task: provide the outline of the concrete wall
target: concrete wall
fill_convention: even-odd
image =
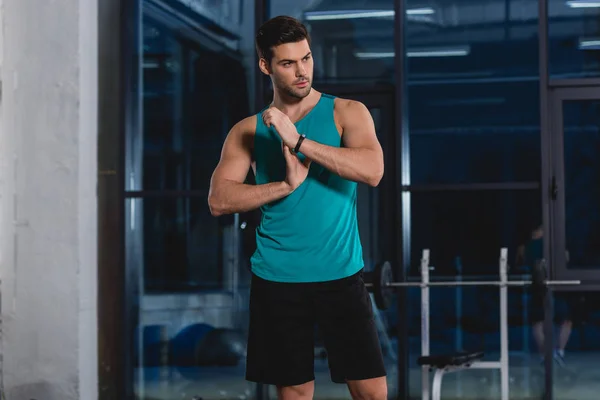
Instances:
[[[97,120],[97,0],[62,0],[44,1],[0,0],[2,99],[0,109],[0,257],[2,320],[3,383],[6,399],[66,400],[77,399],[93,400],[97,397],[97,363],[96,280],[97,258],[96,244]]]

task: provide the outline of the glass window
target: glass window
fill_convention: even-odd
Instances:
[[[600,190],[597,185],[600,180],[600,163],[598,156],[600,149],[600,100],[564,100],[563,105],[563,123],[565,198],[565,230],[567,259],[567,267],[577,269],[600,269],[600,214],[597,209],[600,201]]]
[[[129,277],[135,276],[138,296],[130,306],[135,307],[139,317],[131,357],[134,361],[135,372],[133,386],[138,399],[210,398],[252,399],[256,394],[256,385],[245,380],[245,363],[248,313],[249,275],[243,245],[248,236],[243,223],[250,214],[215,218],[210,214],[207,201],[211,174],[219,160],[224,139],[234,123],[252,114],[255,70],[254,35],[254,1],[235,0],[192,2],[141,0],[139,80],[137,99],[140,109],[140,130],[128,132],[126,140],[126,264]]]
[[[334,0],[311,2],[292,2],[284,0],[270,0],[269,17],[288,15],[301,20],[307,27],[311,35],[315,63],[314,78],[315,82],[339,83],[344,82],[366,82],[370,84],[394,81],[394,0],[370,0],[367,6],[356,7],[354,2]]]
[[[430,249],[431,280],[453,281],[459,278],[486,281],[499,279],[499,260],[501,248],[507,247],[510,279],[523,279],[523,275],[530,271],[523,254],[535,228],[541,224],[540,192],[536,190],[502,190],[464,191],[427,191],[410,193],[411,237],[411,260],[409,273],[411,280],[420,279],[419,269],[423,249]],[[448,287],[432,286],[430,290],[430,354],[450,354],[463,351],[484,351],[484,361],[500,361],[500,299],[498,287],[480,286]],[[509,355],[510,398],[537,398],[543,393],[545,380],[541,357],[533,339],[532,324],[544,315],[544,308],[532,303],[530,289],[521,287],[508,289],[508,331]],[[501,391],[500,371],[495,370],[472,369],[468,371],[444,376],[441,397],[462,398],[476,391],[478,399],[498,399]],[[421,323],[420,318],[421,288],[408,288],[407,317],[410,378],[409,386],[411,398],[418,398],[421,390],[421,370],[417,365],[417,359],[421,354]]]
[[[597,361],[600,349],[600,292],[562,292],[554,293],[554,314],[553,318],[557,327],[551,340],[557,343],[556,347],[563,350],[563,357],[559,359],[560,363],[555,369],[553,380],[554,398],[558,400],[576,399],[587,400],[592,400],[597,398],[600,391],[600,382],[597,378],[596,369],[589,367]],[[567,368],[561,368],[562,364]]]
[[[548,41],[549,71],[551,78],[577,78],[596,77],[600,76],[600,0],[553,0],[548,2]]]
[[[430,339],[430,354],[451,354],[466,351],[483,351],[485,355],[482,362],[500,362],[500,296],[498,287],[483,286],[445,287],[435,286],[430,288],[429,303],[430,313],[429,335]],[[533,303],[531,294],[524,288],[513,288],[508,290],[507,301],[508,305],[509,383],[509,398],[520,399],[543,398],[545,378],[541,355],[536,346],[533,336],[532,324],[544,314],[544,310]],[[479,400],[500,399],[501,383],[500,371],[496,369],[471,369],[444,375],[440,398],[458,399],[463,398],[475,398]],[[407,319],[404,323],[408,328],[409,353],[410,399],[420,399],[422,370],[416,362],[421,353],[421,292],[419,288],[407,288]],[[565,367],[555,374],[560,377],[567,373]],[[433,382],[433,373],[429,372],[429,378]],[[569,377],[573,380],[574,374],[569,372]]]
[[[499,190],[463,191],[434,191],[414,192],[410,194],[411,258],[410,275],[420,276],[419,269],[422,249],[430,249],[430,265],[435,268],[433,275],[455,276],[459,271],[466,275],[497,275],[499,254],[502,247],[509,247],[510,273],[529,272],[522,255],[524,247],[530,240],[532,232],[541,225],[540,191],[536,190]]]
[[[220,224],[220,220],[211,215],[205,198],[197,197],[146,197],[141,201],[138,212],[143,213],[143,240],[144,280],[146,292],[159,292],[166,293],[178,291],[191,292],[200,290],[223,289],[228,262],[231,249],[224,241],[233,239],[230,226]]]
[[[510,1],[502,3],[488,3],[460,2],[456,3],[434,2],[427,3],[406,0],[407,10],[405,36],[407,71],[410,162],[410,185],[540,181],[540,143],[537,14],[537,0]]]
[[[250,56],[236,49],[234,45],[214,45],[211,38],[188,31],[189,35],[174,30],[160,21],[146,16],[144,22],[142,80],[142,117],[143,135],[130,140],[128,151],[131,161],[142,160],[134,166],[127,182],[128,190],[169,191],[205,190],[213,169],[219,159],[221,145],[230,128],[237,122],[250,114],[251,102],[249,76],[248,69],[253,67],[250,63]]]

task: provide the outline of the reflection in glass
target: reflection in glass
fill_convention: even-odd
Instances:
[[[499,280],[498,266],[501,247],[508,247],[509,279],[526,279],[530,270],[523,260],[523,247],[529,240],[533,228],[541,223],[540,194],[538,190],[508,191],[436,191],[411,193],[411,262],[409,269],[411,280],[420,279],[419,267],[422,249],[430,249],[431,279],[436,281],[471,280]],[[430,287],[430,354],[445,354],[466,351],[484,351],[484,361],[500,361],[500,299],[498,287],[484,286],[446,287]],[[539,398],[543,394],[545,381],[544,368],[534,340],[532,325],[538,320],[532,315],[543,315],[545,309],[532,306],[532,294],[527,287],[508,288],[508,334],[510,398]],[[473,369],[447,375],[442,386],[442,398],[497,399],[501,394],[500,370]],[[411,398],[418,398],[421,387],[421,369],[416,364],[421,352],[420,314],[421,292],[419,288],[409,288],[408,293],[409,360],[410,376],[409,386]]]
[[[600,157],[600,100],[582,100],[574,101],[568,100],[563,102],[563,124],[564,156],[565,192],[565,214],[566,244],[568,255],[567,264],[569,268],[600,268],[600,184]]]
[[[540,150],[538,60],[537,21],[538,0],[510,1],[502,3],[479,4],[468,2],[449,3],[445,2],[427,3],[428,14],[406,16],[405,44],[406,48],[410,147],[410,185],[495,182],[540,181]],[[425,7],[423,2],[405,0],[407,10]]]
[[[431,249],[430,263],[435,269],[435,274],[452,277],[460,271],[466,275],[497,275],[500,248],[507,247],[509,252],[509,273],[530,273],[522,260],[522,247],[529,242],[533,230],[541,225],[540,191],[536,190],[487,190],[485,191],[445,191],[415,192],[411,193],[411,245],[410,252],[411,256],[410,275],[419,276],[420,257],[423,249]]]
[[[219,396],[226,398],[253,397],[254,385],[244,380],[249,286],[249,273],[245,265],[236,258],[232,242],[233,229],[219,227],[207,211],[202,200],[195,198],[166,198],[129,199],[127,203],[128,228],[128,268],[132,270],[140,268],[143,272],[145,290],[139,301],[140,324],[136,331],[137,388],[151,398],[153,393],[174,396],[200,395],[204,398]]]
[[[144,277],[146,292],[188,292],[206,289],[222,289],[228,267],[226,263],[232,247],[227,245],[233,240],[233,231],[226,226],[221,226],[218,219],[210,215],[205,197],[151,197],[143,199],[144,227],[143,235]]]
[[[600,76],[600,60],[599,56],[600,46],[600,2],[595,0],[550,0],[548,4],[548,35],[549,71],[551,78],[559,79],[596,77]]]
[[[153,18],[144,17],[143,42],[144,55],[143,66],[143,142],[133,142],[137,147],[127,149],[133,157],[143,152],[143,173],[138,169],[130,178],[143,184],[134,185],[128,181],[129,190],[205,190],[211,174],[219,159],[221,146],[226,135],[231,127],[250,113],[248,73],[243,54],[226,47],[206,46],[210,38],[197,35],[193,40],[171,29]],[[185,33],[185,26],[180,29]]]
[[[138,314],[130,355],[134,362],[134,382],[129,382],[140,400],[193,399],[253,399],[256,395],[256,384],[245,381],[245,367],[248,309],[249,273],[241,244],[244,234],[239,228],[242,216],[216,218],[210,215],[207,202],[210,177],[218,161],[225,136],[234,123],[250,114],[254,56],[252,40],[245,39],[254,35],[254,1],[198,2],[162,2],[146,0],[142,3],[140,77],[141,127],[126,138],[126,162],[130,169],[126,178],[126,190],[141,192],[125,195],[140,197],[126,199],[126,273],[136,288],[136,298],[129,304]]]
[[[553,384],[554,398],[558,400],[576,399],[587,400],[597,399],[600,391],[600,370],[596,367],[600,356],[600,294],[596,292],[561,292],[555,294],[555,320],[562,315],[567,315],[572,324],[572,331],[565,348],[564,358],[553,367]],[[562,341],[559,330],[555,330],[554,343]]]
[[[288,15],[301,20],[307,27],[312,37],[312,46],[315,63],[314,82],[341,83],[358,82],[372,84],[379,82],[389,82],[394,80],[394,0],[370,0],[367,7],[363,2],[356,8],[356,3],[327,0],[323,1],[298,3],[284,0],[270,0],[269,17]]]
[[[500,300],[498,287],[491,287],[464,286],[466,287],[430,287],[430,354],[446,354],[464,351],[483,351],[485,355],[483,361],[498,361],[500,357]],[[540,399],[544,391],[545,378],[544,369],[532,338],[530,319],[530,308],[531,294],[524,288],[510,288],[508,292],[508,327],[510,399]],[[442,387],[442,398],[485,399],[500,399],[501,383],[499,370],[471,369],[445,375]],[[409,334],[409,387],[411,399],[421,399],[421,370],[416,361],[421,354],[421,332],[420,315],[421,293],[420,288],[409,288],[407,305]],[[485,280],[495,280],[499,277],[487,276],[479,278]],[[443,278],[443,280],[456,279],[454,275]]]

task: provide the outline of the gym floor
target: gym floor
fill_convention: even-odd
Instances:
[[[144,379],[143,389],[138,385],[136,389],[140,400],[175,400],[199,398],[203,400],[222,399],[250,400],[254,395],[254,385],[244,380],[244,365],[227,368],[170,368],[166,369],[148,368],[137,371],[138,378]],[[566,368],[554,367],[554,399],[559,400],[598,400],[600,391],[600,353],[569,353],[567,360],[568,364]],[[445,375],[442,396],[443,400],[458,399],[500,399],[500,378],[499,371],[479,370],[468,370]],[[540,399],[543,393],[544,379],[544,371],[538,357],[510,354],[510,399]],[[316,383],[315,399],[350,399],[345,385],[331,384],[326,361],[315,359]],[[410,386],[410,399],[420,400],[421,371],[419,367],[412,367],[409,372]],[[394,393],[396,389],[396,370],[392,363],[388,363],[388,378],[390,393]],[[490,360],[499,358],[498,354],[489,354]],[[410,365],[416,365],[416,360],[411,360]]]

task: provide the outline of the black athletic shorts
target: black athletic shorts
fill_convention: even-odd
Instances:
[[[570,292],[556,292],[553,294],[554,306],[554,316],[553,321],[556,323],[562,323],[566,321],[573,321],[573,318],[577,304],[576,298]],[[545,318],[544,292],[533,291],[530,304],[531,323],[536,323],[543,322]]]
[[[332,382],[344,383],[348,380],[359,380],[385,376],[386,372],[370,299],[360,270],[356,275],[334,281],[311,283],[283,283],[267,281],[252,275],[250,302],[250,315],[246,370],[246,380],[254,382],[282,386],[299,385],[314,380],[314,370],[316,326],[324,342]]]

